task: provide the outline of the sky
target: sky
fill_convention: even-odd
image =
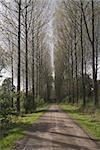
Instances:
[[[48,38],[49,48],[51,56],[51,63],[53,72],[52,70],[53,79],[55,77],[54,68],[54,34],[53,29],[54,31],[53,24],[54,15],[53,15],[55,11],[55,6],[56,8],[57,2],[59,0],[51,0],[51,16],[52,16],[50,21],[48,25]]]

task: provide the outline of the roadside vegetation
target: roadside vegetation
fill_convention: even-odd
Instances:
[[[96,109],[94,113],[94,108],[92,104],[88,104],[86,108],[84,110],[83,107],[81,105],[77,106],[77,104],[74,105],[66,103],[61,103],[60,106],[63,111],[69,114],[69,116],[75,120],[82,128],[83,126],[83,130],[84,128],[85,130],[93,139],[100,140],[100,108]]]
[[[47,109],[49,104],[48,103],[48,102],[39,96],[36,97],[34,103],[35,101],[35,107],[32,106],[33,98],[31,92],[29,92],[27,99],[27,101],[26,101],[25,92],[23,91],[20,92],[20,112],[19,114],[16,110],[16,103],[17,93],[15,90],[15,86],[13,86],[13,92],[12,89],[12,85],[11,78],[6,78],[3,82],[1,87],[0,88],[0,150],[11,150],[14,145],[15,145],[16,141],[17,141],[24,137],[24,132],[28,130],[28,129],[36,120],[42,116]],[[13,101],[13,106],[12,103],[12,99]],[[27,107],[27,111],[26,113],[26,109]],[[26,106],[26,102],[27,102],[27,104]]]
[[[100,77],[99,73],[100,55],[100,29],[99,31],[100,25],[100,1],[94,0],[87,1],[81,0],[65,0],[59,4],[55,14],[55,23],[54,25],[55,29],[54,31],[56,36],[55,37],[55,89],[56,93],[57,101],[62,103],[61,107],[64,111],[69,113],[69,115],[73,118],[85,129],[95,138],[100,139]]]
[[[44,106],[37,108],[36,112],[29,114],[25,114],[21,116],[18,116],[14,115],[10,116],[11,120],[10,119],[11,123],[8,125],[7,126],[7,127],[3,129],[3,127],[0,133],[1,134],[0,143],[0,149],[3,150],[11,150],[14,145],[15,145],[16,141],[17,141],[24,137],[25,136],[24,132],[28,130],[28,129],[32,124],[33,123],[43,115],[46,111],[48,107],[47,104],[43,107]]]
[[[50,17],[48,17],[52,8],[50,8],[48,13],[49,1],[45,0],[38,1],[38,0],[32,1],[34,0],[24,0],[26,1],[18,0],[9,1],[4,0],[0,0],[0,56],[1,54],[0,63],[0,150],[9,150],[15,142],[24,136],[23,131],[27,130],[30,125],[42,115],[45,111],[49,102],[50,98],[50,92],[52,88],[52,79],[53,81],[52,73],[51,56],[49,48],[49,44],[47,42],[47,37],[48,37],[47,33],[48,24]]]

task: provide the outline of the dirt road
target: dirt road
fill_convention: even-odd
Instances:
[[[95,143],[95,142],[91,140],[88,136],[79,126],[75,124],[73,120],[69,118],[69,117],[66,113],[62,112],[61,111],[57,105],[52,105],[48,111],[48,112],[44,114],[44,116],[40,118],[37,122],[33,124],[31,128],[25,133],[26,137],[22,140],[18,142],[17,143],[16,148],[13,150],[99,150],[99,149]]]

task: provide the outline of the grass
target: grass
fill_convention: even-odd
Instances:
[[[86,130],[89,134],[90,136],[91,134],[92,138],[99,140],[100,140],[100,111],[96,111],[95,113],[90,113],[89,110],[87,114],[87,112],[83,113],[80,108],[80,107],[73,105],[65,104],[61,104],[60,106],[62,110],[68,113],[70,117],[72,117],[76,122],[80,124],[80,126]]]
[[[1,139],[0,140],[0,150],[11,150],[12,148],[16,142],[17,141],[24,137],[24,131],[28,130],[28,129],[32,124],[34,122],[40,117],[44,114],[43,113],[47,110],[47,107],[43,107],[45,108],[38,109],[35,113],[29,114],[26,115],[21,117],[20,115],[20,117],[14,116],[12,118],[13,123],[9,127],[6,131],[5,133],[1,133],[3,134]]]

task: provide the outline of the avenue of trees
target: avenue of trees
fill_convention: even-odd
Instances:
[[[77,104],[81,102],[84,107],[86,106],[88,101],[93,102],[93,103],[95,107],[98,107],[99,103],[100,95],[100,81],[99,77],[100,59],[100,1],[96,0],[91,0],[87,1],[81,0],[64,0],[60,1],[56,10],[55,17],[54,25],[55,27],[54,31],[55,35],[55,87],[57,99],[60,101],[64,98],[66,97],[67,101],[71,103],[77,103]]]
[[[51,97],[56,99],[57,102],[60,102],[64,99],[70,103],[77,104],[81,103],[84,108],[86,107],[88,102],[92,103],[96,109],[99,105],[100,93],[100,49],[100,0],[58,0],[56,3],[55,13],[53,13],[53,10],[51,6],[51,0],[0,0],[0,67],[0,79],[4,78],[2,72],[7,70],[6,77],[3,81],[2,85],[0,85],[0,114],[1,122],[7,119],[8,115],[19,115],[23,113],[27,113],[34,112],[39,105],[42,105],[50,100]],[[51,49],[55,50],[54,51],[54,67],[52,64]],[[53,36],[51,44],[50,42],[50,36]],[[51,29],[53,33],[49,33]],[[7,75],[10,74],[10,77]]]
[[[52,70],[50,56],[50,52],[48,44],[46,40],[48,36],[47,31],[47,27],[49,23],[50,19],[50,1],[44,0],[10,0],[12,1],[1,0],[0,3],[0,42],[0,52],[1,56],[0,61],[0,72],[2,75],[2,71],[7,70],[10,72],[11,76],[10,78],[6,78],[3,82],[0,88],[0,117],[4,119],[10,114],[16,113],[19,114],[22,112],[26,113],[35,111],[38,103],[44,103],[48,101],[50,97],[50,89],[52,85]]]

